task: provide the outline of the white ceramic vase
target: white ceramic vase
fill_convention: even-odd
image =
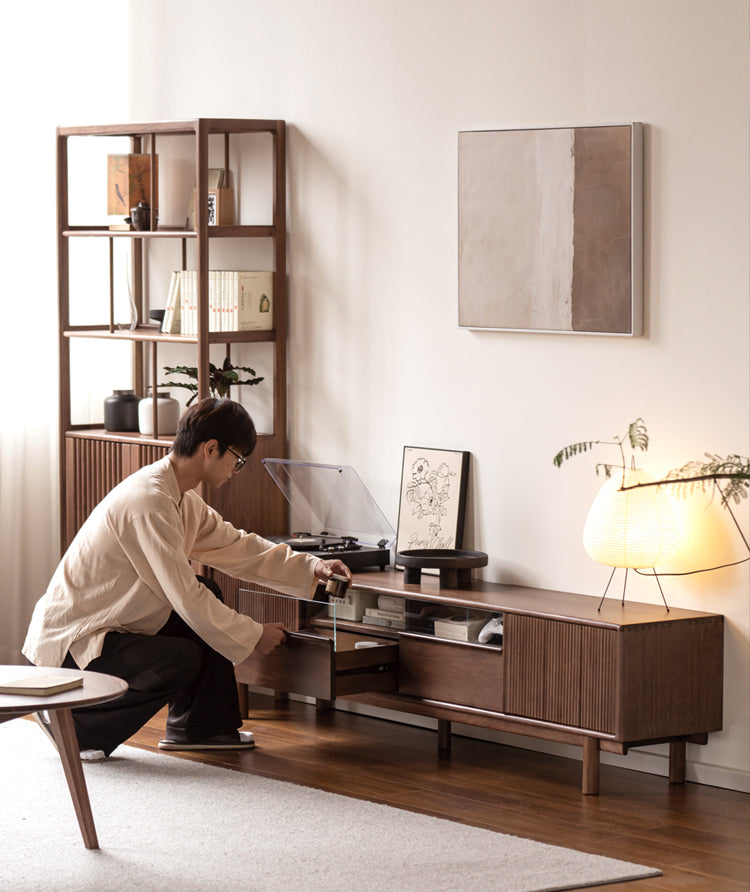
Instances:
[[[157,427],[159,436],[175,435],[180,415],[180,403],[166,392],[157,392]],[[138,408],[139,430],[141,434],[153,436],[154,428],[153,397],[149,396],[140,400]]]

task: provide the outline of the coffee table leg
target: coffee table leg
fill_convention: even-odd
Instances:
[[[79,748],[72,716],[70,709],[51,710],[48,706],[50,724],[56,740],[65,775],[86,849],[99,849],[87,788],[80,758]]]

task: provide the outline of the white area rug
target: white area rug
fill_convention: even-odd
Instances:
[[[0,886],[8,892],[48,890],[52,892],[147,892],[178,889],[182,892],[286,892],[296,889],[306,892],[394,892],[455,890],[525,892],[568,889],[658,875],[658,870],[522,839],[335,794],[122,746],[107,762],[83,764],[101,850],[85,850],[58,756],[36,724],[21,719],[0,724],[0,823],[3,838],[0,859]]]

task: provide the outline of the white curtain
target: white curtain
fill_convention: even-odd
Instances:
[[[0,77],[3,84],[5,125],[0,142],[0,161],[5,179],[0,214],[0,391],[2,398],[0,429],[0,663],[22,663],[20,651],[34,603],[44,591],[59,557],[58,453],[57,448],[57,328],[55,206],[55,126],[127,120],[127,22],[123,22],[122,7],[97,0],[76,0],[66,3],[44,5],[12,3],[4,13],[4,29],[9,38],[0,57]],[[112,42],[112,34],[120,35],[119,43]]]

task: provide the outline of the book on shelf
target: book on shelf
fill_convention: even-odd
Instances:
[[[224,168],[209,168],[207,172],[207,188],[210,190],[219,190],[224,188],[225,184],[225,172]],[[195,230],[195,212],[196,190],[194,187],[191,194],[185,226],[186,230],[191,231]],[[228,184],[228,176],[227,178],[227,186]]]
[[[273,272],[264,271],[209,270],[208,289],[209,331],[218,332],[271,330],[273,326]],[[196,270],[183,270],[172,274],[170,281],[162,330],[166,333],[178,333],[193,336],[198,332],[198,291]]]
[[[434,633],[436,637],[460,641],[477,641],[479,632],[487,622],[487,616],[480,618],[470,618],[466,619],[446,618],[435,619],[434,624]]]
[[[171,274],[168,292],[165,307],[165,312],[161,330],[164,333],[180,333],[181,329],[180,280],[180,271],[173,271]]]
[[[0,694],[13,694],[43,696],[74,689],[83,686],[83,676],[55,675],[42,675],[36,674],[0,683]]]
[[[404,611],[392,610],[385,610],[378,608],[367,608],[364,614],[368,617],[378,617],[386,619],[397,620],[403,621],[405,617]]]
[[[405,610],[405,599],[397,596],[383,595],[379,595],[378,600],[378,607],[383,610],[397,611],[403,614]]]
[[[398,619],[387,618],[383,617],[370,615],[366,613],[363,617],[362,622],[366,625],[375,625],[389,628],[404,629],[406,624],[403,616]]]
[[[225,177],[225,172],[224,168],[209,168],[207,174],[208,172],[207,184],[209,189],[219,189],[224,187]]]
[[[273,276],[270,271],[243,271],[229,274],[236,277],[238,304],[234,311],[231,321],[232,325],[231,330],[241,331],[262,330],[269,330],[273,328],[272,300]]]

